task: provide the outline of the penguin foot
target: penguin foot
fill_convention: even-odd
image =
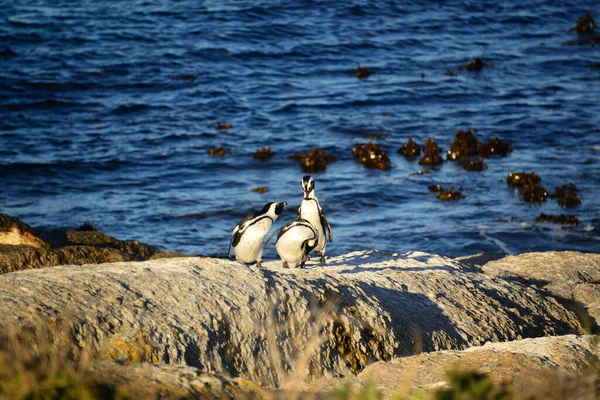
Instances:
[[[283,268],[287,268],[285,269],[289,268],[288,263],[285,261],[283,261]]]
[[[300,269],[304,269],[305,267],[305,261],[303,261],[300,265],[299,267]]]
[[[324,263],[326,262],[326,258],[324,254],[322,254],[320,258],[320,263]]]
[[[261,260],[257,260],[256,262],[256,266],[257,268],[261,268],[262,267]]]
[[[310,254],[306,254],[305,258],[308,262],[309,260],[310,262],[311,258]]]

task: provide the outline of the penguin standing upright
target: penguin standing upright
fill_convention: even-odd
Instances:
[[[313,250],[321,253],[320,262],[325,262],[326,242],[325,229],[328,229],[329,239],[330,243],[332,240],[332,233],[330,225],[323,212],[315,192],[315,184],[314,179],[308,175],[302,178],[301,185],[304,193],[304,197],[298,211],[297,219],[304,219],[310,222],[316,229],[319,235],[317,244]]]
[[[293,268],[299,265],[303,268],[309,254],[314,248],[318,242],[319,235],[315,227],[309,221],[302,219],[298,219],[288,223],[279,230],[276,243],[276,249],[283,262],[283,267],[287,268],[291,266]],[[268,243],[277,231],[275,231],[266,242]]]
[[[273,222],[278,219],[287,203],[285,202],[277,203],[271,202],[266,204],[259,213],[250,215],[245,218],[235,226],[230,242],[228,253],[228,259],[232,247],[237,260],[244,263],[251,263],[256,262],[257,267],[261,266],[262,255],[264,246],[263,242],[266,235],[272,227]]]

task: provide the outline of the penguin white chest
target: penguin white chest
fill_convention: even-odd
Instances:
[[[303,200],[300,207],[300,217],[309,221],[316,229],[318,233],[318,242],[314,250],[315,251],[321,251],[324,247],[326,243],[325,229],[321,222],[320,212],[319,207],[317,202],[313,200]]]
[[[269,218],[263,218],[247,228],[243,233],[238,244],[234,248],[234,252],[237,260],[246,263],[251,263],[262,258],[264,243],[264,238],[269,231],[272,225],[272,220]]]

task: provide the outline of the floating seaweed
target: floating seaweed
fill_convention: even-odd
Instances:
[[[362,79],[367,77],[371,75],[372,73],[368,67],[362,67],[359,65],[357,65],[356,73],[356,77],[359,79]]]
[[[379,145],[372,142],[367,143],[369,144],[356,145],[352,150],[353,156],[368,169],[378,169],[387,170],[391,169],[391,166],[389,158],[381,149]]]
[[[533,186],[542,180],[533,170],[530,174],[524,172],[516,173],[509,173],[507,178],[507,182],[510,186],[517,187]]]
[[[581,201],[578,197],[576,193],[578,190],[574,184],[570,183],[559,187],[555,187],[555,193],[549,196],[552,198],[558,198],[558,204],[564,207],[576,207],[580,205]]]
[[[442,186],[438,184],[433,184],[435,185],[428,185],[428,187],[429,191],[434,192],[442,192],[444,190]]]
[[[255,193],[263,194],[269,191],[269,188],[267,187],[258,187],[250,190],[253,192],[257,192]]]
[[[481,171],[487,169],[487,165],[484,163],[482,158],[477,158],[479,159],[471,159],[466,162],[463,166],[464,169],[468,171]]]
[[[210,156],[223,156],[226,154],[226,150],[222,147],[211,147],[213,148],[209,148],[207,151]]]
[[[218,122],[214,129],[218,131],[219,130],[227,130],[231,128],[231,125],[228,123],[222,124],[219,122]]]
[[[552,215],[541,213],[539,217],[536,218],[536,222],[545,222],[557,224],[578,226],[579,222],[577,217],[572,215],[566,215],[562,214],[558,215]]]
[[[275,155],[274,154],[271,150],[270,146],[266,146],[254,152],[253,157],[256,159],[264,161],[269,159],[273,157]]]
[[[526,186],[522,194],[521,200],[527,202],[545,202],[549,194],[546,189],[541,186],[537,186],[532,184]]]
[[[474,57],[474,60],[458,68],[459,70],[463,70],[479,72],[484,68],[482,67],[487,67],[494,68],[494,64],[492,63],[485,63],[478,57]]]
[[[425,145],[425,154],[418,163],[421,165],[427,165],[434,166],[439,165],[443,163],[443,159],[439,154],[441,151],[438,146],[436,142],[432,138],[428,138]]]
[[[403,155],[404,156],[408,159],[413,160],[421,153],[421,147],[417,143],[413,141],[412,137],[409,137],[408,141],[400,148],[397,151],[398,153]]]
[[[591,15],[588,13],[583,16],[579,18],[577,22],[575,27],[571,28],[571,30],[575,30],[579,34],[585,34],[592,33],[597,26],[594,20]]]
[[[325,153],[325,152],[317,148],[313,148],[310,152],[306,153],[296,153],[289,157],[296,160],[297,160],[302,168],[304,172],[308,173],[321,172],[325,171],[328,163],[337,161],[337,159],[334,155]]]
[[[79,231],[99,231],[88,221],[86,221],[75,230]]]
[[[468,129],[466,130],[459,130],[456,135],[451,145],[450,149],[447,153],[447,160],[451,161],[468,159],[470,156],[477,155],[480,143],[478,139],[475,136],[472,130]]]
[[[444,73],[445,76],[449,76],[453,77],[457,75],[455,71],[449,68]]]
[[[440,200],[445,201],[455,201],[460,199],[464,197],[460,191],[451,189],[446,189],[436,194],[438,195],[435,196]]]
[[[478,150],[479,151],[479,155],[487,158],[496,157],[500,157],[505,156],[512,152],[512,147],[510,143],[503,141],[496,137],[492,137],[487,143],[480,143]]]

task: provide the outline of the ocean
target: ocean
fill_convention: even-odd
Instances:
[[[294,1],[132,1],[3,0],[0,13],[0,212],[16,216],[32,226],[46,228],[75,228],[86,222],[117,238],[143,241],[169,251],[225,257],[234,224],[271,201],[290,203],[275,227],[294,219],[303,194],[299,183],[305,173],[291,155],[317,147],[338,157],[324,172],[315,172],[316,191],[333,230],[334,241],[327,246],[330,255],[365,249],[395,252],[424,251],[453,257],[483,252],[514,254],[532,251],[561,250],[600,251],[600,46],[581,40],[572,28],[586,12],[600,20],[599,2],[561,1]],[[395,152],[410,136],[421,145],[431,136],[446,153],[458,130],[473,129],[481,142],[496,137],[511,143],[513,151],[506,157],[486,159],[486,171],[466,172],[458,162],[447,162],[436,168],[424,167]],[[562,208],[554,198],[542,203],[522,202],[520,191],[506,184],[509,172],[536,171],[548,192],[572,182],[579,189],[580,207]],[[352,147],[371,141],[378,143],[390,158],[390,170],[368,170],[352,157]],[[575,215],[580,224],[572,226],[535,222],[540,213]],[[427,187],[434,184],[461,190],[464,199],[442,202]],[[275,156],[265,161],[253,159],[253,152],[268,144]],[[489,64],[480,71],[458,69],[476,57]],[[356,65],[367,66],[373,74],[361,80],[356,77]],[[211,147],[224,147],[225,156],[209,156]],[[272,242],[265,251],[265,258],[277,257]],[[256,187],[268,187],[267,193],[251,192]],[[230,129],[215,130],[217,124],[230,124]]]

